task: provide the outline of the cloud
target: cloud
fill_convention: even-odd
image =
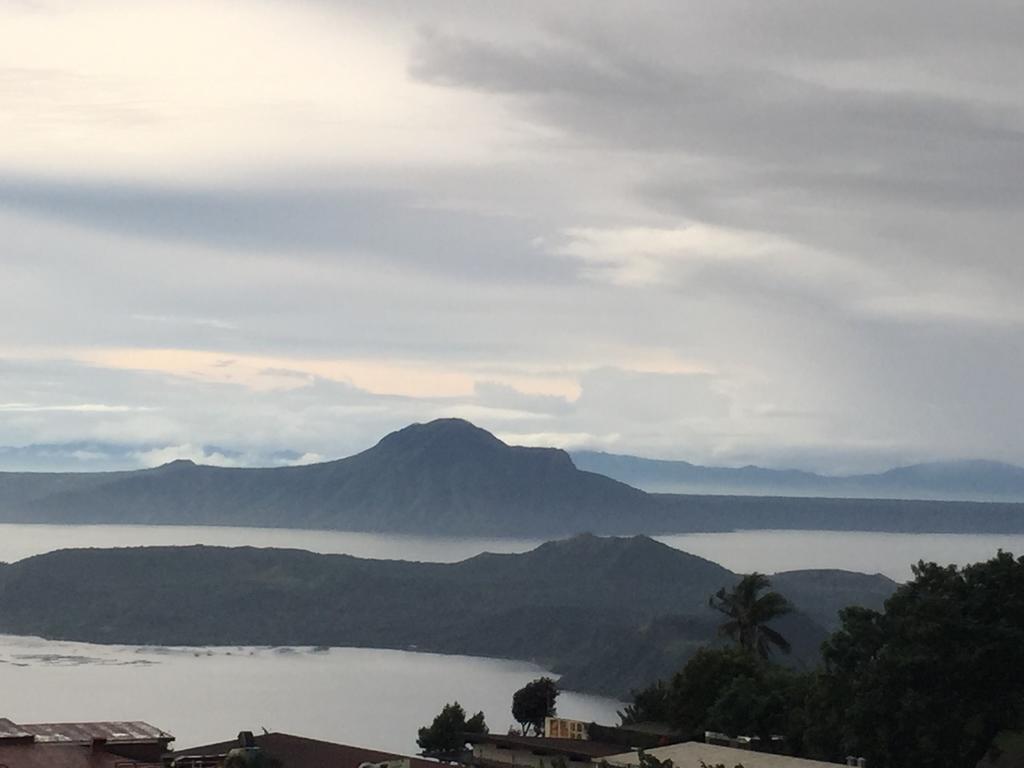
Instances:
[[[0,181],[0,206],[55,218],[99,230],[172,242],[180,241],[233,251],[265,253],[286,250],[295,258],[301,253],[340,263],[373,263],[386,259],[406,269],[436,273],[455,273],[463,278],[519,280],[566,280],[571,274],[559,261],[541,257],[532,246],[538,224],[529,220],[431,207],[409,191],[366,188],[310,187],[295,189],[268,188],[225,188],[131,185],[114,182],[27,179]],[[181,321],[181,316],[138,313],[140,320]]]
[[[364,448],[390,429],[445,414],[462,414],[516,439],[716,462],[792,463],[825,471],[868,469],[917,459],[976,456],[1024,462],[1016,426],[1023,418],[1021,221],[1024,103],[1019,85],[1024,12],[1013,4],[867,0],[845,6],[782,2],[521,2],[510,8],[452,3],[188,3],[88,0],[0,7],[9,42],[0,53],[0,226],[4,233],[4,279],[0,283],[0,404],[0,428],[11,445],[79,444],[83,466],[101,443],[243,461],[272,461],[278,450],[333,457]]]
[[[96,403],[56,404],[21,403],[0,403],[0,412],[17,413],[34,413],[57,412],[82,413],[115,413],[138,412],[152,410],[145,407],[121,405],[112,405]]]
[[[624,285],[658,284],[665,281],[670,273],[721,261],[733,260],[746,261],[767,260],[778,262],[790,257],[803,255],[803,248],[776,235],[744,231],[734,231],[697,222],[671,228],[635,227],[615,229],[571,228],[564,233],[564,242],[551,248],[552,252],[577,259],[585,264],[585,273],[592,277]]]

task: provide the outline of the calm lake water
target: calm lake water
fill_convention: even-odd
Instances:
[[[457,538],[281,529],[177,526],[40,525],[0,524],[0,561],[10,562],[60,548],[206,544],[216,545],[296,548],[325,553],[346,553],[361,557],[444,562],[458,561],[483,552],[524,552],[541,544],[541,539]],[[915,534],[815,531],[742,531],[725,533],[671,535],[656,537],[670,546],[710,559],[738,572],[762,571],[767,573],[804,568],[834,568],[884,574],[901,581],[911,577],[910,565],[921,559],[964,564],[990,558],[999,548],[1024,555],[1024,535]]]
[[[503,733],[512,723],[510,705],[513,692],[544,671],[528,663],[386,650],[283,648],[173,648],[89,645],[0,635],[0,689],[3,693],[4,716],[18,722],[101,720],[145,720],[175,735],[180,748],[231,739],[241,730],[267,729],[414,755],[417,728],[429,722],[447,701],[459,700],[471,713],[482,709],[492,730]],[[568,717],[607,723],[618,723],[615,711],[621,703],[598,697],[564,692],[558,699],[558,712]]]

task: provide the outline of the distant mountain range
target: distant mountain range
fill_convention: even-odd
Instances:
[[[927,463],[895,468],[882,473],[845,476],[828,476],[797,470],[776,470],[753,466],[734,468],[703,466],[681,461],[646,459],[633,456],[587,451],[572,452],[573,462],[581,469],[602,474],[646,491],[660,493],[859,498],[1024,502],[1024,467],[991,461],[973,460]]]
[[[620,695],[674,671],[699,644],[714,643],[719,618],[707,605],[708,595],[738,578],[722,566],[645,538],[601,538],[585,535],[547,543],[528,553],[509,555],[483,554],[455,564],[371,560],[293,550],[201,547],[63,550],[0,566],[0,632],[101,643],[180,645],[286,645],[382,647],[532,660],[565,674],[566,687]],[[799,609],[776,625],[794,645],[794,663],[813,661],[823,638],[837,625],[837,609],[852,604],[878,608],[897,586],[889,578],[839,571],[796,571],[776,576],[776,585]]]
[[[0,522],[174,524],[259,526],[387,532],[546,537],[579,533],[626,534],[778,528],[897,531],[967,532],[1024,532],[1024,504],[958,502],[677,495],[650,494],[602,474],[581,470],[562,449],[512,447],[464,420],[448,419],[410,426],[386,436],[376,446],[346,459],[302,466],[247,469],[204,466],[180,460],[153,469],[102,473],[0,473]]]

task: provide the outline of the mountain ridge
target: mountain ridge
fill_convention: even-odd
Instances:
[[[954,532],[1024,532],[1024,505],[1018,504],[651,494],[604,475],[577,467],[567,452],[553,448],[509,446],[490,433],[463,420],[449,419],[408,426],[383,437],[375,446],[347,458],[309,465],[262,468],[225,468],[179,460],[150,469],[101,473],[0,473],[0,522],[20,522],[248,526],[455,535],[558,537],[588,531],[602,534],[673,533],[754,528]]]
[[[656,493],[863,498],[877,499],[1024,502],[1024,467],[998,461],[975,459],[929,462],[894,467],[883,472],[846,475],[825,475],[798,469],[773,469],[752,465],[734,468],[696,464],[681,460],[651,459],[625,454],[581,450],[570,453],[577,467],[603,474],[647,491]]]
[[[0,631],[57,639],[120,644],[201,645],[341,645],[391,648],[521,659],[537,662],[564,674],[566,687],[619,695],[674,671],[699,644],[714,643],[719,619],[706,602],[711,593],[736,582],[738,575],[717,564],[644,537],[608,538],[585,535],[544,544],[529,552],[510,555],[480,555],[455,563],[421,563],[317,554],[299,550],[197,546],[59,550],[0,566]],[[897,584],[860,574],[839,575],[835,584],[822,580],[820,572],[788,574],[789,590],[802,593],[797,612],[778,624],[795,645],[796,661],[813,659],[821,640],[835,626],[834,605],[854,603],[877,609]]]

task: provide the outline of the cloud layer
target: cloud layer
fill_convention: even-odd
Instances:
[[[1019,85],[1024,10],[1003,2],[814,3],[524,2],[507,9],[446,2],[151,2],[45,0],[0,8],[0,230],[4,234],[0,294],[0,446],[55,446],[70,466],[86,465],[97,445],[128,467],[176,456],[226,463],[267,463],[344,455],[413,420],[462,415],[512,440],[734,464],[748,462],[838,472],[932,458],[983,457],[1024,463],[1024,302],[1023,222],[1024,94]]]

